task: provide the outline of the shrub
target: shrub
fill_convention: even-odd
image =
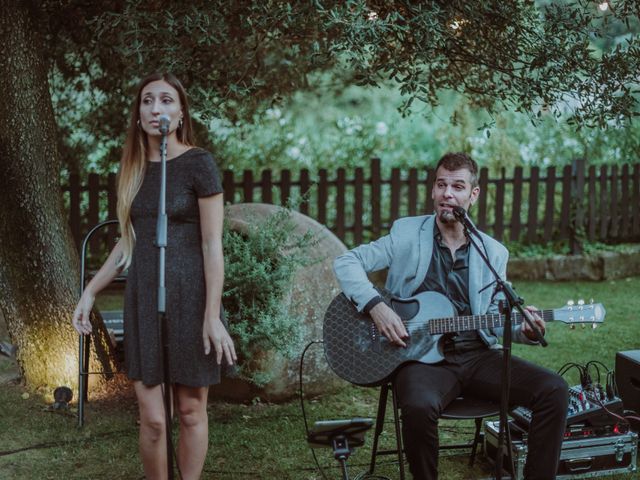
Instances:
[[[308,256],[309,249],[314,243],[314,236],[309,232],[301,235],[294,232],[296,226],[290,210],[283,209],[261,221],[250,221],[247,232],[240,233],[228,227],[224,229],[223,244],[225,255],[225,288],[223,300],[230,331],[236,342],[236,349],[239,356],[240,376],[259,386],[266,384],[271,379],[259,369],[263,353],[271,351],[281,354],[287,358],[292,358],[298,353],[303,331],[303,319],[290,313],[286,299],[290,291],[296,270],[315,261]]]

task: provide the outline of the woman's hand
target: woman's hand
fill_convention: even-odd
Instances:
[[[208,355],[211,351],[211,345],[215,349],[216,355],[216,362],[220,366],[223,354],[229,366],[234,364],[237,359],[234,344],[232,340],[220,318],[209,318],[206,314],[203,326],[203,338],[205,354]]]
[[[80,334],[86,335],[91,333],[92,329],[90,321],[90,314],[95,300],[94,296],[85,290],[78,303],[73,314],[72,323],[74,327],[78,332]]]

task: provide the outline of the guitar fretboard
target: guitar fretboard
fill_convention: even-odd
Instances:
[[[428,326],[429,333],[432,335],[472,330],[498,328],[504,326],[506,315],[496,314],[486,314],[484,315],[470,315],[440,318],[430,319]],[[542,310],[537,312],[540,317],[546,322],[554,320],[554,310]],[[513,312],[511,318],[514,325],[521,324],[524,320],[522,315],[518,312]]]

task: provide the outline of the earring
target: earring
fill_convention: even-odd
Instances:
[[[183,125],[183,120],[184,119],[180,118],[178,124],[178,128],[182,129]]]
[[[137,127],[140,128],[141,124],[139,118],[136,123]]]

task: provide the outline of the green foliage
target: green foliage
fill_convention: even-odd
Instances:
[[[230,331],[236,342],[236,348],[240,356],[241,375],[260,387],[272,379],[260,369],[260,362],[267,360],[265,352],[275,352],[291,359],[299,354],[299,347],[303,332],[303,319],[290,313],[287,298],[291,290],[293,277],[298,268],[311,264],[309,249],[315,241],[312,233],[298,234],[294,231],[296,226],[291,216],[291,211],[282,209],[261,222],[249,221],[247,233],[242,233],[224,228],[223,245],[225,256],[225,288],[223,300]]]
[[[555,1],[375,2],[362,0],[315,2],[204,1],[168,2],[163,8],[136,0],[108,1],[92,4],[70,0],[43,1],[37,12],[49,38],[44,56],[51,61],[51,88],[69,170],[78,171],[78,159],[90,157],[90,165],[117,158],[117,145],[122,137],[134,81],[152,70],[171,70],[184,80],[203,125],[216,117],[236,129],[238,120],[251,118],[264,100],[275,106],[294,92],[323,89],[325,76],[337,91],[348,85],[385,86],[391,81],[402,96],[395,97],[404,114],[414,111],[415,104],[439,105],[442,92],[450,89],[466,97],[472,105],[496,114],[504,110],[515,110],[536,121],[547,112],[563,116],[579,125],[615,126],[627,123],[638,115],[637,73],[639,66],[637,2],[620,0],[606,13],[599,12],[594,2]],[[337,161],[368,157],[369,152],[394,151],[389,140],[380,143],[364,113],[338,124],[333,135],[346,134],[351,142],[335,155]],[[252,153],[259,165],[274,155],[313,148],[277,140]],[[251,122],[234,133],[252,136]],[[500,150],[505,159],[518,150]]]
[[[396,107],[403,99],[396,85],[390,84],[376,89],[354,86],[338,91],[328,88],[312,92],[299,92],[278,107],[270,106],[257,110],[250,120],[233,122],[219,118],[209,121],[212,145],[218,158],[224,159],[226,167],[239,172],[245,169],[256,171],[269,168],[276,171],[287,168],[295,171],[306,167],[314,173],[321,167],[333,172],[338,168],[368,167],[371,156],[381,157],[383,171],[387,173],[393,167],[402,168],[432,166],[446,150],[468,151],[482,166],[489,167],[494,173],[503,167],[509,171],[516,166],[560,166],[568,164],[575,158],[586,158],[590,164],[611,164],[637,161],[640,148],[640,123],[632,122],[624,126],[605,129],[585,127],[577,130],[567,122],[566,116],[557,117],[548,113],[542,114],[533,126],[528,114],[505,111],[491,115],[471,105],[467,98],[452,92],[441,92],[436,108],[414,101],[412,115],[403,117]]]

